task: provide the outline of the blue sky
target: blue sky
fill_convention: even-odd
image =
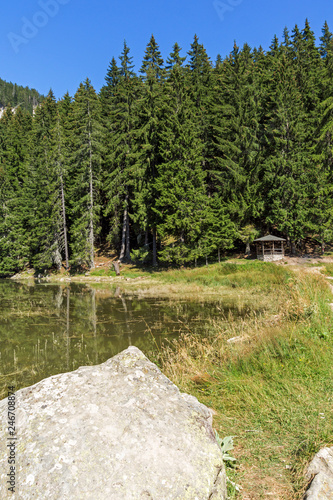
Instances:
[[[303,29],[305,18],[309,19],[311,27],[319,38],[325,19],[333,32],[333,7],[329,0],[211,0],[14,0],[10,2],[2,1],[0,31],[0,78],[34,88],[45,94],[52,88],[57,98],[61,98],[67,90],[73,96],[79,83],[89,77],[97,92],[104,83],[104,78],[112,56],[118,57],[122,51],[124,38],[130,48],[138,72],[146,46],[153,32],[165,60],[171,51],[176,40],[183,49],[183,56],[188,51],[196,33],[212,59],[219,53],[224,57],[232,50],[234,40],[241,46],[245,41],[252,47],[262,45],[264,49],[268,48],[274,35],[280,36],[286,25],[291,31],[296,23]]]

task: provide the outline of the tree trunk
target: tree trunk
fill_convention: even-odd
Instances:
[[[292,240],[290,241],[291,245],[291,254],[294,255],[296,254],[296,248],[294,240]]]
[[[290,249],[290,255],[291,253],[291,243],[289,235],[287,235],[286,240],[287,240],[286,243],[286,247]]]
[[[63,217],[63,222],[64,242],[65,259],[66,265],[66,269],[67,271],[69,267],[68,246],[67,234],[66,215],[65,205],[64,192],[64,188],[62,171],[60,171],[60,175],[61,193],[62,213]]]
[[[118,262],[113,261],[112,264],[116,273],[116,276],[120,276],[120,270]]]
[[[61,162],[61,142],[60,125],[60,121],[58,116],[58,152],[59,162],[58,162],[60,182],[61,199],[62,213],[62,222],[64,237],[64,248],[65,256],[66,270],[68,270],[69,266],[68,243],[67,235],[66,212],[64,192],[63,171],[63,166]]]
[[[93,196],[93,169],[92,152],[91,133],[89,129],[89,193],[90,197],[89,216],[90,221],[89,222],[89,240],[90,262],[90,269],[95,268],[94,259],[94,239],[93,216],[94,201]],[[90,118],[89,102],[88,105],[88,114]]]
[[[122,239],[121,246],[121,250],[120,254],[119,259],[121,262],[124,260],[126,246],[126,242],[127,222],[127,204],[126,202],[123,217]]]
[[[246,245],[245,255],[249,255],[251,252],[250,246],[250,242],[248,241],[247,240]]]
[[[127,210],[126,223],[126,261],[129,262],[131,261],[130,250],[130,241],[129,222],[129,215]]]
[[[91,307],[92,313],[92,325],[94,337],[94,342],[95,360],[95,364],[98,364],[98,355],[97,334],[97,324],[96,303],[96,290],[92,288],[91,293],[92,302],[91,300],[92,309]]]
[[[220,263],[221,262],[220,253],[220,248],[218,248],[218,262]]]
[[[68,370],[69,368],[69,363],[70,355],[69,357],[70,345],[70,289],[71,288],[67,287],[66,292],[66,299],[67,297],[66,306],[67,306],[66,313],[66,364]]]
[[[157,251],[156,238],[157,240],[156,233],[156,227],[154,227],[153,230],[153,265],[154,267],[157,266]]]

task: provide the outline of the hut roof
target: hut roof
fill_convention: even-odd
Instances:
[[[279,241],[287,241],[283,238],[277,237],[273,235],[268,235],[254,240],[254,242],[262,242]]]

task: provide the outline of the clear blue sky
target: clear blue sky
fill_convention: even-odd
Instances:
[[[268,48],[275,33],[280,37],[285,26],[291,30],[296,23],[303,29],[305,18],[309,19],[311,27],[319,38],[325,19],[333,32],[333,7],[330,0],[105,0],[15,0],[8,2],[3,0],[1,7],[0,40],[0,78],[34,88],[45,95],[52,88],[57,98],[61,98],[67,90],[73,96],[81,80],[89,77],[97,92],[104,83],[104,78],[112,56],[119,57],[125,38],[130,48],[138,72],[146,46],[153,32],[165,60],[169,54],[175,41],[183,48],[183,56],[189,50],[195,33],[213,61],[219,52],[223,57],[231,51],[235,39],[239,46],[246,42],[252,47],[262,45],[264,49]]]

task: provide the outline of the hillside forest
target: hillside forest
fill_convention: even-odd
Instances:
[[[212,61],[196,35],[185,58],[177,42],[165,62],[153,35],[146,48],[139,74],[135,73],[129,46],[125,43],[119,59],[112,58],[101,90],[97,94],[89,79],[81,83],[73,99],[68,93],[57,102],[51,90],[33,113],[25,107],[7,108],[0,122],[0,274],[5,277],[30,266],[40,270],[53,268],[89,269],[94,267],[94,251],[102,245],[117,252],[120,260],[163,265],[190,265],[210,259],[215,260],[242,242],[248,245],[256,237],[268,232],[286,238],[292,250],[300,249],[308,237],[323,246],[333,240],[332,222],[333,210],[333,38],[326,21],[318,41],[306,20],[304,28],[285,29],[281,38],[274,37],[268,50],[234,45],[229,56]]]
[[[3,110],[7,107],[15,108],[19,106],[33,114],[34,110],[43,100],[44,96],[40,95],[35,89],[30,89],[29,87],[25,87],[5,81],[0,78],[0,111]]]

